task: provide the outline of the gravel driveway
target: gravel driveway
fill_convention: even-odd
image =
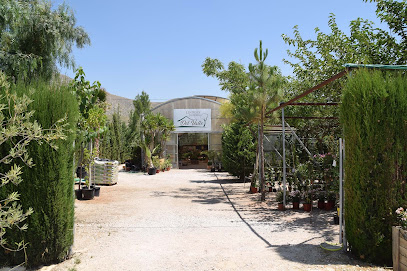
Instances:
[[[212,173],[205,170],[173,170],[152,176],[139,173],[120,172],[118,185],[111,186],[102,186],[100,197],[90,201],[76,201],[75,206],[76,219],[74,253],[73,258],[60,264],[42,268],[43,271],[50,270],[190,270],[382,270],[374,267],[359,266],[361,263],[351,259],[343,252],[328,252],[319,247],[320,243],[326,241],[338,242],[338,226],[332,224],[332,213],[315,209],[310,213],[290,210],[283,212],[277,210],[277,205],[272,199],[274,193],[268,193],[266,202],[262,203],[258,201],[259,194],[255,195],[247,194],[248,186],[236,181],[225,173]]]

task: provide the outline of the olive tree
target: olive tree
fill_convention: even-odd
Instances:
[[[73,12],[66,4],[62,4],[55,8],[50,1],[44,0],[0,0],[0,69],[4,71],[10,77],[16,79],[31,79],[39,76],[50,80],[57,70],[57,64],[64,67],[73,68],[75,63],[71,53],[74,46],[81,48],[91,43],[89,37],[82,27],[76,25],[76,19]]]

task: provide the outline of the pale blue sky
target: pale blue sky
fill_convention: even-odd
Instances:
[[[77,65],[83,67],[89,81],[99,80],[108,92],[132,99],[143,90],[149,94],[152,101],[163,101],[174,98],[202,94],[227,97],[228,93],[221,91],[216,79],[206,77],[202,72],[201,66],[206,57],[217,58],[226,64],[234,60],[246,65],[254,61],[253,50],[259,45],[259,40],[263,40],[263,46],[269,49],[268,65],[278,65],[286,76],[291,73],[290,67],[282,63],[282,59],[287,57],[286,50],[290,48],[281,38],[282,33],[291,36],[293,26],[298,25],[304,38],[314,38],[314,28],[318,27],[324,31],[328,30],[327,24],[329,13],[335,13],[340,29],[347,30],[350,20],[360,17],[377,22],[374,5],[360,0],[323,0],[251,1],[229,0],[142,1],[118,0],[114,1],[80,0],[64,0],[74,10],[77,20],[77,24],[83,26],[90,35],[92,45],[82,49],[74,49],[74,55]],[[73,71],[61,70],[64,74],[73,77]],[[57,5],[63,1],[52,1]]]

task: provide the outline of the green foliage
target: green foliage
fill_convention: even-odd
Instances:
[[[386,0],[363,0],[366,2],[376,2],[376,15],[382,22],[387,24],[389,29],[393,36],[396,35],[398,43],[397,45],[399,50],[396,56],[396,64],[405,64],[407,60],[407,56],[405,53],[407,50],[407,33],[406,29],[407,23],[407,2],[403,0],[404,1]]]
[[[98,106],[103,108],[107,107],[103,104],[106,100],[106,94],[105,90],[101,88],[101,85],[99,81],[96,81],[92,84],[84,78],[86,75],[82,67],[80,67],[76,70],[76,74],[74,80],[72,80],[71,84],[73,91],[75,94],[79,105],[79,109],[81,114],[79,125],[80,128],[86,128],[86,122],[89,118],[89,114],[94,107]],[[87,126],[93,127],[91,124]]]
[[[33,143],[26,147],[28,156],[32,158],[36,166],[26,170],[20,175],[22,179],[26,180],[17,187],[10,187],[6,190],[1,191],[2,194],[16,191],[20,191],[20,201],[23,209],[32,208],[34,212],[27,220],[28,228],[24,233],[17,230],[9,231],[6,235],[10,243],[23,239],[28,244],[24,254],[22,251],[0,256],[0,262],[19,263],[24,260],[26,252],[28,265],[33,266],[61,261],[67,257],[69,250],[73,243],[74,211],[73,178],[73,143],[76,135],[75,130],[79,115],[77,101],[70,88],[65,86],[52,85],[42,82],[38,82],[27,86],[20,83],[15,89],[19,94],[26,93],[29,88],[36,90],[30,97],[33,101],[28,108],[34,112],[32,117],[45,129],[53,129],[61,118],[66,118],[67,129],[71,129],[66,133],[65,140],[55,141],[56,150],[47,144]]]
[[[75,26],[76,20],[72,11],[67,5],[63,4],[53,9],[51,1],[41,0],[31,0],[27,1],[17,0],[0,0],[0,69],[4,71],[7,75],[16,79],[24,78],[29,79],[39,76],[50,79],[57,70],[57,64],[70,68],[74,66],[74,60],[71,54],[73,45],[81,48],[90,43],[89,37],[82,27]]]
[[[407,57],[406,26],[407,19],[406,15],[407,5],[405,1],[383,0],[376,0],[377,7],[376,14],[381,21],[388,24],[390,31],[378,28],[373,22],[359,18],[351,21],[348,30],[341,30],[338,25],[334,14],[330,14],[328,22],[329,32],[325,34],[317,27],[313,38],[304,39],[298,26],[293,27],[293,36],[283,35],[283,40],[294,49],[287,50],[289,58],[283,60],[293,68],[295,77],[291,81],[291,87],[286,90],[286,96],[292,98],[307,89],[314,86],[344,70],[343,64],[348,63],[385,64],[406,64]],[[317,138],[318,152],[323,154],[325,146],[322,139],[326,135],[340,135],[342,131],[335,120],[290,120],[290,124],[298,129],[298,136],[306,138]],[[302,102],[339,102],[342,86],[347,78],[344,77],[335,81],[302,99]],[[339,117],[339,109],[334,106],[295,106],[286,108],[286,116],[314,116],[319,117],[326,116]],[[310,147],[306,141],[305,144]]]
[[[27,230],[27,224],[22,224],[33,211],[29,206],[24,208],[18,203],[20,195],[15,188],[6,185],[11,183],[17,186],[23,181],[23,166],[18,164],[19,159],[27,168],[35,165],[27,150],[32,142],[45,143],[56,150],[58,146],[54,144],[54,140],[65,138],[64,131],[64,119],[57,120],[51,128],[45,130],[38,121],[33,120],[33,116],[34,112],[29,107],[33,100],[25,94],[18,94],[11,90],[4,74],[0,72],[0,121],[1,125],[0,142],[0,148],[2,155],[0,158],[0,246],[5,249],[0,251],[19,251],[26,248],[26,243],[23,238],[19,238],[13,239],[11,243],[7,241],[6,236],[10,231],[22,231]]]
[[[281,99],[282,91],[285,80],[277,66],[269,66],[264,63],[268,55],[268,50],[263,51],[261,40],[259,47],[255,49],[254,54],[257,64],[249,64],[248,72],[243,65],[232,62],[229,64],[228,69],[225,69],[222,63],[216,59],[207,58],[202,66],[204,72],[207,76],[211,76],[217,78],[222,89],[230,92],[231,107],[229,107],[233,116],[233,121],[244,121],[247,123],[251,123],[255,122],[259,125],[258,142],[260,146],[259,151],[260,163],[255,165],[254,173],[259,167],[260,177],[260,181],[262,193],[261,200],[265,200],[265,192],[263,139],[264,135],[263,128],[266,123],[269,123],[272,116],[268,116],[268,121],[266,118],[266,112],[271,109],[277,106]],[[253,180],[257,174],[253,174]]]
[[[283,203],[284,199],[284,196],[283,191],[278,191],[276,195],[276,201],[279,203]]]
[[[112,121],[108,123],[106,132],[101,135],[101,142],[99,155],[101,158],[105,158],[118,161],[123,162],[130,157],[129,151],[126,143],[125,133],[127,128],[125,123],[121,121],[120,112],[119,110],[114,112],[112,117]]]
[[[157,154],[159,158],[163,158],[165,150],[165,144],[167,139],[171,132],[175,130],[175,127],[172,120],[169,120],[160,113],[155,114],[149,113],[151,114],[147,114],[141,122],[141,130],[143,134],[143,139],[139,141],[139,146],[145,149],[149,149],[149,153],[153,155]],[[148,157],[148,152],[146,151],[148,166],[150,167],[154,166],[150,157]]]
[[[391,227],[394,223],[396,218],[394,211],[399,207],[406,205],[405,184],[407,168],[407,77],[402,73],[359,70],[352,73],[344,89],[341,108],[341,122],[343,126],[346,143],[345,178],[345,197],[346,231],[351,250],[354,254],[373,262],[391,265],[392,258],[391,251]]]
[[[223,127],[224,130],[222,136],[222,166],[231,174],[239,177],[242,181],[245,177],[250,175],[253,169],[253,165],[255,162],[257,141],[256,143],[256,138],[248,127],[241,122],[235,122]],[[253,124],[250,128],[256,130]]]
[[[141,120],[143,116],[147,115],[150,111],[151,104],[149,99],[149,95],[143,91],[142,93],[137,95],[133,101],[133,104],[135,108],[130,114],[129,124],[126,132],[125,147],[130,151],[130,155],[133,162],[140,161],[140,167],[141,165],[141,150],[145,148],[141,145],[142,138],[142,134],[140,124],[141,126]]]

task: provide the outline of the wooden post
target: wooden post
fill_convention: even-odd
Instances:
[[[398,271],[400,270],[399,263],[399,258],[400,253],[399,249],[400,249],[399,239],[400,241],[399,234],[400,227],[397,227],[393,226],[392,229],[392,253],[393,265],[393,269],[394,271]]]

